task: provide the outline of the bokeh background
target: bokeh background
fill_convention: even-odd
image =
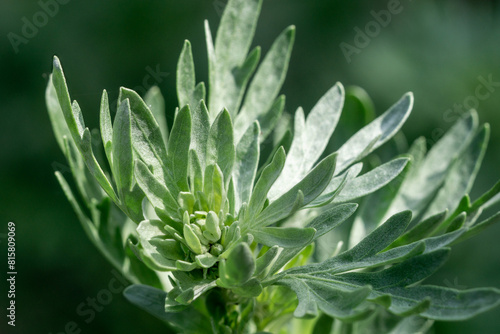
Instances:
[[[70,206],[56,182],[53,170],[68,171],[54,138],[44,104],[44,92],[53,54],[58,55],[63,63],[72,96],[82,107],[88,126],[97,128],[99,102],[102,89],[107,89],[113,101],[120,86],[144,90],[154,83],[160,87],[166,98],[169,123],[177,101],[175,95],[175,66],[185,38],[192,42],[198,79],[206,82],[207,70],[202,20],[209,19],[214,34],[226,0],[141,0],[58,0],[59,8],[43,21],[43,5],[54,1],[0,0],[0,278],[0,333],[66,333],[65,325],[73,320],[82,333],[167,333],[161,323],[128,303],[117,293],[88,324],[76,311],[77,307],[106,288],[113,276],[111,267],[86,238]],[[403,130],[410,142],[422,134],[431,143],[453,124],[459,113],[454,105],[471,104],[481,77],[500,83],[500,9],[496,0],[399,1],[401,12],[390,16],[390,22],[347,60],[340,47],[341,43],[355,44],[356,27],[362,29],[375,18],[371,11],[377,12],[398,1],[265,0],[255,39],[265,52],[282,29],[291,24],[297,25],[296,42],[283,92],[287,95],[287,110],[292,112],[300,105],[309,110],[323,93],[336,82],[363,87],[373,99],[377,113],[381,113],[407,91],[413,91],[416,98],[415,109]],[[500,226],[494,226],[481,235],[454,248],[450,261],[429,282],[460,288],[487,286],[500,287]],[[473,193],[473,197],[493,184],[499,178],[500,120],[500,84],[496,84],[488,97],[477,105],[481,121],[493,125],[490,145]],[[15,329],[5,326],[6,288],[4,276],[7,271],[5,241],[6,223],[13,220],[17,227],[17,283],[16,290],[17,320]],[[500,308],[470,320],[456,323],[437,323],[435,333],[500,333]],[[24,30],[30,37],[13,46],[13,34],[22,37],[24,25],[35,20],[40,27],[33,31]],[[155,80],[144,80],[150,71],[162,72]]]

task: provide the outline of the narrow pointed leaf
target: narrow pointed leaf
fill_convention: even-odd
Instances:
[[[293,26],[285,29],[275,41],[263,61],[256,73],[248,89],[245,100],[240,112],[235,120],[235,128],[236,140],[239,140],[245,132],[247,127],[254,121],[263,117],[271,108],[274,100],[278,94],[284,81],[290,57],[295,35],[295,29]],[[261,123],[264,127],[265,123]]]
[[[223,110],[217,117],[211,126],[208,138],[206,164],[211,165],[217,164],[221,170],[227,183],[229,182],[235,158],[235,151],[231,118],[227,110]]]
[[[382,115],[360,130],[347,141],[338,151],[339,157],[337,173],[341,172],[351,164],[360,159],[386,142],[399,130],[410,114],[413,104],[413,94],[407,93],[395,104]],[[365,151],[371,142],[378,137],[378,139],[373,145],[369,151]]]
[[[259,153],[259,140],[260,128],[258,122],[254,122],[239,142],[236,148],[235,161],[232,176],[235,189],[235,209],[237,212],[243,203],[249,203],[256,174],[258,165]]]
[[[260,229],[252,230],[248,231],[254,236],[256,241],[267,246],[271,247],[275,245],[285,248],[299,248],[304,247],[311,242],[316,232],[315,228],[303,228],[291,227],[287,228],[281,227],[267,227]]]
[[[302,111],[300,109],[297,111],[294,130],[294,137],[282,174],[273,186],[270,193],[272,199],[284,193],[292,185],[306,175],[322,154],[327,145],[339,119],[344,100],[344,87],[338,82],[321,98],[313,108],[304,122]]]
[[[364,174],[347,182],[347,183],[342,190],[339,195],[335,197],[333,201],[336,203],[347,202],[367,195],[372,193],[386,185],[399,175],[408,163],[408,158],[398,158],[380,166],[379,166]]]
[[[188,106],[184,106],[176,115],[169,139],[167,151],[168,158],[167,167],[172,176],[173,185],[167,184],[173,195],[176,196],[179,191],[187,191],[189,190],[187,182],[188,158],[191,134],[191,128],[192,120],[190,110]],[[173,189],[170,189],[171,185]]]
[[[136,160],[135,167],[135,175],[137,182],[146,195],[146,196],[157,212],[157,213],[162,220],[167,218],[180,220],[178,213],[178,205],[177,203],[167,188],[157,179],[154,176],[143,162]]]
[[[251,196],[247,212],[247,217],[252,220],[262,209],[265,202],[267,198],[269,190],[280,174],[283,168],[285,161],[286,156],[283,147],[280,147],[274,156],[270,164],[267,165],[264,169],[254,188],[253,192]]]
[[[296,185],[282,196],[275,200],[257,216],[256,220],[252,224],[253,227],[263,227],[269,225],[286,217],[291,214],[292,210],[291,210],[296,202],[297,194],[302,191],[303,195],[303,201],[302,206],[306,205],[320,195],[329,183],[335,169],[336,154],[332,154],[323,160],[307,175]]]
[[[109,163],[112,169],[113,163],[112,152],[113,132],[110,113],[109,106],[108,96],[106,90],[104,90],[102,96],[101,100],[100,113],[100,128],[103,146]]]
[[[159,127],[166,147],[168,139],[169,133],[166,118],[165,101],[163,96],[160,90],[157,86],[152,86],[147,92],[144,98],[144,101],[151,111]]]
[[[151,168],[154,175],[162,182],[167,182],[170,176],[168,175],[166,166],[167,154],[162,134],[159,125],[150,109],[142,99],[135,91],[123,87],[120,89],[119,102],[129,98],[130,103],[132,122],[132,140],[134,151],[147,166]]]

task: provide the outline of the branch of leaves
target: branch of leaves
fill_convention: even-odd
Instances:
[[[478,199],[471,203],[469,195],[464,196],[453,213],[448,215],[446,210],[431,216],[423,220],[407,231],[386,248],[388,249],[403,246],[427,237],[432,237],[442,235],[459,230],[463,232],[452,244],[456,244],[471,238],[490,226],[500,221],[500,211],[478,222],[479,218],[484,210],[497,204],[500,200],[500,182],[497,182],[493,187],[478,198]]]
[[[405,316],[416,314],[432,319],[441,320],[457,320],[466,319],[500,304],[500,290],[492,288],[471,289],[462,291],[436,286],[421,286],[415,285],[434,273],[445,261],[449,252],[448,246],[464,234],[467,230],[463,228],[438,236],[428,238],[387,250],[385,249],[403,234],[411,220],[411,213],[407,211],[396,214],[362,240],[357,246],[321,263],[292,268],[276,275],[270,283],[290,287],[297,295],[299,302],[294,314],[297,317],[316,317],[319,310],[333,317],[350,321],[363,318],[372,313],[378,304],[396,315]],[[352,272],[356,269],[379,269],[384,269],[367,272]]]
[[[113,126],[111,122],[108,97],[106,91],[103,92],[101,103],[100,124],[102,140],[107,159],[112,173],[112,180],[107,176],[94,153],[91,134],[89,129],[85,125],[81,109],[76,101],[71,101],[62,67],[58,58],[54,56],[54,67],[51,79],[58,102],[66,123],[65,129],[89,170],[91,174],[113,202],[135,222],[139,223],[143,218],[142,205],[144,194],[134,181],[133,174],[133,160],[138,157],[150,163],[149,156],[155,155],[160,162],[151,165],[155,173],[162,176],[167,174],[165,165],[166,155],[165,144],[167,131],[165,122],[160,122],[162,130],[156,119],[162,120],[163,114],[162,98],[158,90],[151,91],[146,98],[151,106],[152,111],[136,92],[121,87],[117,113]],[[143,145],[144,141],[153,141],[154,150],[150,149],[152,145]]]

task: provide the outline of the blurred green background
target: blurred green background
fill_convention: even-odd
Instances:
[[[71,320],[85,333],[167,333],[161,323],[128,303],[120,294],[112,295],[110,302],[87,324],[88,317],[77,314],[77,307],[107,288],[113,276],[111,267],[86,238],[70,206],[56,182],[53,170],[68,171],[54,138],[44,104],[44,92],[53,54],[58,55],[63,63],[72,97],[80,103],[89,127],[97,128],[99,102],[102,89],[107,89],[111,100],[116,99],[119,86],[125,86],[142,92],[155,82],[166,96],[169,123],[177,102],[175,95],[175,68],[184,38],[192,42],[198,79],[206,82],[207,70],[202,20],[209,19],[214,35],[225,0],[144,1],[134,0],[84,1],[58,0],[59,6],[51,15],[43,15],[44,5],[54,1],[0,0],[0,141],[0,221],[2,225],[0,232],[0,306],[3,316],[6,306],[6,223],[14,220],[17,228],[17,281],[16,292],[17,320],[15,329],[6,326],[5,315],[0,322],[0,333],[65,333],[65,325]],[[461,113],[453,105],[477,106],[481,121],[492,124],[492,139],[472,196],[487,189],[498,179],[500,140],[500,84],[492,85],[490,95],[482,101],[474,98],[480,78],[500,82],[500,9],[497,1],[400,1],[400,12],[391,16],[387,26],[372,32],[372,37],[347,59],[339,46],[343,42],[355,46],[356,27],[362,29],[374,19],[372,11],[379,12],[395,1],[265,0],[255,40],[266,51],[279,33],[290,24],[297,25],[297,36],[288,76],[282,92],[287,95],[287,111],[292,112],[300,105],[309,110],[323,93],[336,82],[363,87],[373,99],[378,113],[382,112],[407,91],[413,91],[416,99],[414,111],[403,129],[410,142],[421,135],[427,136],[431,145]],[[460,288],[486,286],[500,287],[500,226],[494,226],[481,235],[454,248],[450,261],[430,281],[437,284]],[[436,333],[500,333],[500,310],[496,309],[474,319],[457,323],[437,323]],[[41,26],[32,31],[24,30],[30,38],[20,39],[27,21]],[[147,78],[151,71],[159,73],[155,81]]]

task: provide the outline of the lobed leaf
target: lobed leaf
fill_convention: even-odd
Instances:
[[[155,119],[158,124],[161,133],[166,147],[168,140],[169,133],[166,119],[165,110],[165,101],[162,95],[160,89],[156,86],[152,86],[147,92],[144,98],[144,101],[153,114]]]
[[[305,121],[302,109],[298,109],[295,117],[294,136],[292,144],[282,173],[270,191],[270,198],[276,198],[287,191],[294,184],[309,172],[309,171],[322,154],[327,145],[339,119],[344,100],[344,90],[341,84],[337,83],[321,98],[313,108]]]

